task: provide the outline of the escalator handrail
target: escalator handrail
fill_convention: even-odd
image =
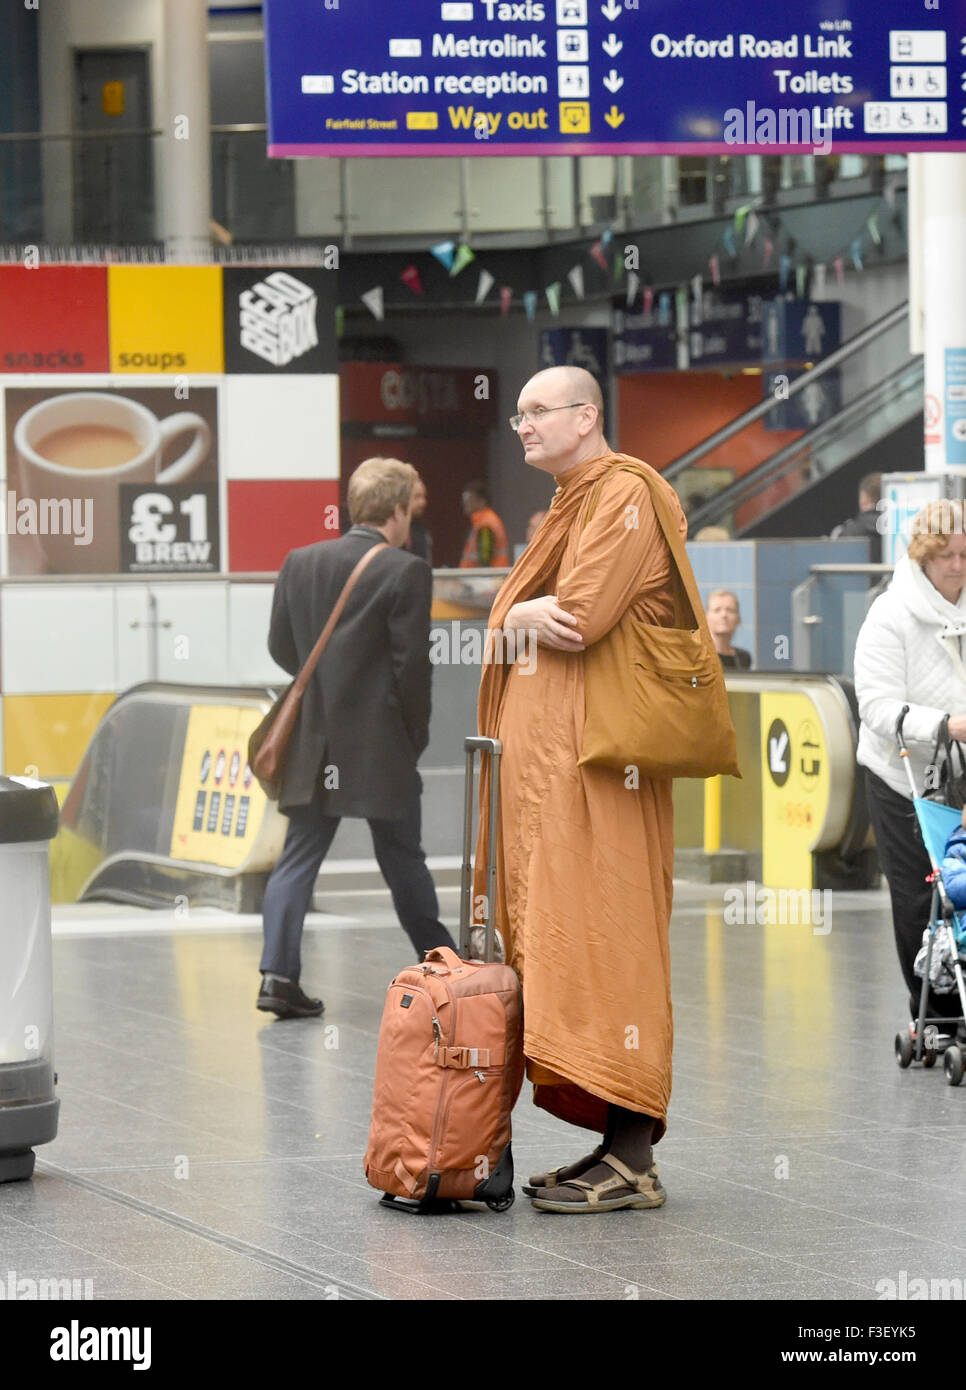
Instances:
[[[872,386],[830,419],[821,422],[721,489],[702,506],[689,515],[689,531],[708,524],[714,524],[725,512],[754,495],[764,487],[778,480],[795,462],[798,456],[816,452],[829,434],[837,435],[846,427],[869,416],[873,411],[876,401],[883,396],[892,396],[903,377],[912,374],[911,385],[921,386],[923,377],[922,362],[914,360],[902,364],[889,375]]]
[[[790,384],[786,395],[781,399],[771,396],[742,414],[674,460],[661,470],[663,477],[669,481],[752,424],[767,415],[852,356],[884,333],[899,325],[909,315],[909,302],[905,301],[850,339]]]

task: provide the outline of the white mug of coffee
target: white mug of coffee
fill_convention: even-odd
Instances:
[[[113,573],[120,567],[119,492],[120,483],[177,483],[188,477],[205,460],[211,445],[211,431],[206,421],[196,413],[182,412],[159,421],[150,409],[122,395],[94,391],[71,392],[39,402],[18,419],[13,438],[19,467],[20,496],[34,500],[58,499],[89,504],[93,514],[93,537],[89,544],[78,544],[74,534],[42,535],[38,538],[47,568],[56,573]],[[161,467],[164,449],[173,438],[190,430],[194,436],[183,455],[165,469]]]

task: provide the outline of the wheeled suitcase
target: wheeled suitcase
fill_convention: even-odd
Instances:
[[[460,906],[460,955],[443,946],[427,953],[424,963],[403,969],[389,985],[380,1029],[370,1132],[364,1164],[368,1183],[384,1193],[381,1204],[422,1215],[454,1210],[459,1200],[483,1201],[495,1211],[507,1210],[514,1200],[510,1114],[520,1092],[524,1071],[521,986],[513,969],[494,960],[495,925],[492,910],[486,910],[482,960],[471,958],[473,881],[471,861],[475,751],[490,754],[489,845],[496,845],[501,745],[499,739],[467,738],[464,846]],[[496,860],[491,852],[487,875],[487,906],[495,902]]]

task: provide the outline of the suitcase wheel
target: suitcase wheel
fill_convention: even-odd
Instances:
[[[499,1198],[494,1198],[486,1199],[486,1204],[489,1209],[495,1212],[503,1212],[509,1209],[513,1204],[515,1200],[515,1192],[512,1186],[505,1195]]]
[[[479,1184],[474,1192],[474,1200],[485,1202],[490,1209],[496,1212],[506,1211],[513,1203],[515,1196],[513,1186],[514,1170],[512,1156],[512,1146],[508,1144],[502,1154],[498,1163],[489,1176]]]

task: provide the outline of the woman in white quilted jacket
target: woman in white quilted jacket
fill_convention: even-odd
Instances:
[[[857,757],[866,770],[868,803],[882,867],[890,888],[895,938],[901,969],[909,991],[911,1017],[918,1016],[921,982],[914,975],[913,965],[929,915],[932,887],[925,881],[931,867],[918,830],[907,778],[897,751],[894,729],[903,706],[910,706],[902,727],[917,788],[923,790],[942,717],[948,713],[951,738],[966,740],[966,528],[963,501],[943,500],[930,503],[913,519],[908,554],[898,562],[890,588],[873,603],[857,638],[854,662],[855,685],[861,721]],[[935,1017],[956,1017],[959,1012],[958,994],[932,995],[928,1010]]]

